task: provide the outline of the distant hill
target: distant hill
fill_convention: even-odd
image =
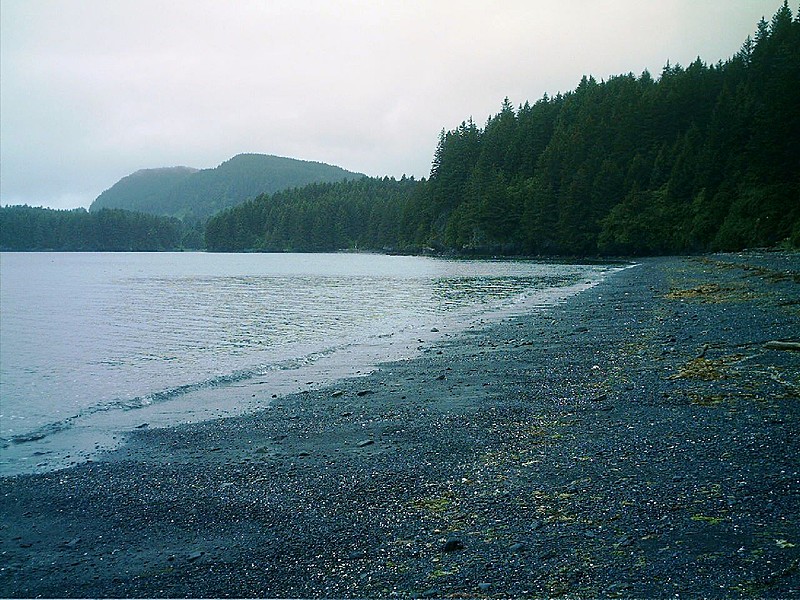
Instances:
[[[90,212],[96,212],[104,208],[119,208],[161,215],[168,214],[161,211],[164,204],[164,198],[172,189],[176,188],[193,174],[198,173],[197,169],[186,167],[173,167],[169,168],[142,169],[123,178],[109,189],[103,192],[92,204],[90,208]]]
[[[212,169],[197,170],[186,167],[178,167],[140,170],[124,178],[98,196],[89,209],[93,212],[105,208],[117,208],[179,218],[189,221],[206,218],[222,210],[263,194],[270,194],[290,188],[303,186],[313,183],[326,183],[359,178],[365,176],[338,167],[321,163],[260,154],[240,154]]]

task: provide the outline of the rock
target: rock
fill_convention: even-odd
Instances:
[[[188,562],[193,562],[199,559],[203,556],[204,556],[205,552],[201,551],[195,551],[190,553],[187,557]]]
[[[361,441],[357,443],[357,447],[361,448],[374,444],[374,440],[370,439],[366,439]]]
[[[362,390],[357,392],[357,396],[360,397],[361,397],[374,393],[373,390],[366,389],[368,390]]]
[[[449,538],[445,543],[441,551],[448,553],[464,549],[464,545],[462,541],[458,539],[454,538]]]
[[[439,329],[435,327],[434,327],[432,328],[431,328],[430,332],[435,333],[439,332]]]
[[[366,557],[366,552],[365,552],[361,550],[358,550],[351,552],[348,556],[349,559],[353,560],[362,559]]]
[[[145,429],[149,427],[149,423],[145,422],[146,423],[141,423],[141,424],[136,426],[135,428],[138,429]]]
[[[69,547],[70,548],[74,548],[80,543],[81,539],[80,537],[76,537],[72,539],[66,542],[65,541],[65,546]]]
[[[770,341],[764,344],[764,348],[768,349],[779,350],[800,351],[800,342],[794,341]]]
[[[525,544],[521,543],[515,543],[508,548],[512,552],[521,552],[525,551],[526,547]]]
[[[491,587],[491,583],[485,582],[483,582],[478,584],[478,586],[479,590],[484,591],[488,591]]]
[[[634,540],[632,536],[628,535],[624,535],[616,540],[615,545],[621,547],[628,547],[634,545]]]
[[[446,377],[443,373],[436,378],[436,380],[441,381],[446,379]]]
[[[344,391],[342,390],[335,390],[331,395],[332,399],[333,398],[341,397],[344,393]]]

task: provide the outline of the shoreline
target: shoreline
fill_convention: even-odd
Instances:
[[[377,319],[374,331],[350,329],[346,334],[300,341],[228,368],[207,373],[197,371],[187,372],[184,379],[168,379],[163,385],[134,387],[129,394],[107,394],[103,387],[93,386],[80,391],[87,398],[98,397],[97,402],[81,401],[48,419],[41,416],[52,411],[39,409],[38,421],[14,431],[11,427],[26,422],[26,412],[15,408],[20,402],[12,385],[0,445],[0,476],[43,473],[78,465],[120,447],[130,432],[143,428],[161,428],[250,414],[265,410],[273,398],[332,385],[337,381],[370,373],[383,363],[411,358],[419,354],[421,349],[476,325],[495,322],[516,314],[526,314],[540,306],[558,302],[595,284],[619,267],[570,265],[571,273],[556,273],[560,283],[508,294],[506,298],[437,311],[418,307],[415,318],[405,320]],[[55,397],[76,392],[54,383],[40,391],[40,397]],[[92,375],[98,381],[114,381],[116,373],[105,371],[103,376]],[[546,264],[545,271],[559,270]],[[179,362],[172,365],[181,371],[182,366]]]
[[[93,462],[51,473],[3,478],[0,596],[230,597],[475,597],[512,596],[647,597],[683,594],[706,596],[800,596],[800,448],[798,437],[800,353],[763,347],[768,341],[800,339],[800,254],[754,253],[646,260],[555,306],[443,340],[419,358],[383,365],[370,375],[278,399],[262,413],[172,428],[137,431],[123,447]]]

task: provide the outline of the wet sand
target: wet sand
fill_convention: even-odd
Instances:
[[[750,253],[689,258],[648,259],[558,306],[494,326],[449,337],[416,360],[387,364],[368,377],[343,381],[332,387],[280,398],[261,414],[174,428],[138,431],[124,447],[93,462],[46,474],[1,479],[0,595],[10,597],[534,597],[800,596],[800,352],[768,342],[800,340],[800,254]]]

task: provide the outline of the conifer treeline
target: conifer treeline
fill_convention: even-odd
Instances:
[[[698,59],[686,67],[667,65],[657,80],[648,73],[622,75],[600,82],[585,76],[574,91],[514,108],[509,101],[480,129],[471,119],[440,135],[429,180],[370,179],[304,188],[261,197],[217,215],[207,224],[206,241],[209,250],[333,250],[353,247],[413,251],[424,247],[461,252],[567,255],[676,253],[773,245],[788,240],[800,247],[800,13],[795,19],[786,2],[769,22],[761,20],[753,39],[748,38],[739,53],[726,62],[710,66]]]
[[[0,207],[0,249],[17,251],[42,250],[67,251],[155,251],[172,250],[184,247],[200,248],[201,244],[200,232],[189,230],[180,220],[117,209],[104,209],[91,213],[83,209],[59,210],[21,206]]]
[[[222,212],[208,222],[206,229],[206,244],[210,251],[226,251],[257,250],[264,251],[329,251],[343,249],[359,249],[386,250],[396,248],[400,235],[401,209],[407,206],[419,183],[413,179],[364,178],[336,183],[322,183],[278,192],[273,195],[264,195]]]

